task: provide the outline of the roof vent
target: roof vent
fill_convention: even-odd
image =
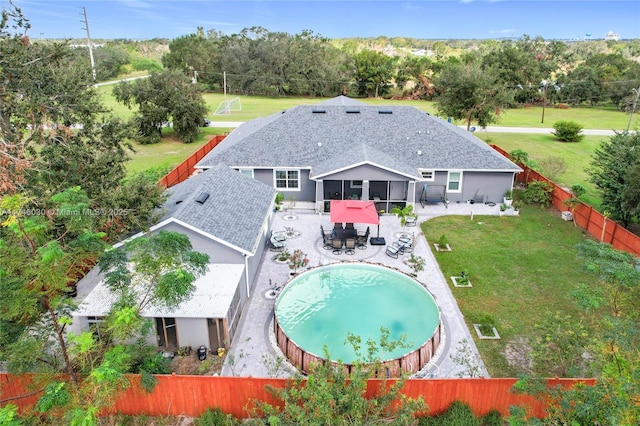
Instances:
[[[315,114],[325,114],[326,112],[326,110],[312,110],[312,113]]]
[[[204,204],[209,197],[209,193],[205,192],[202,192],[195,201],[200,204]]]
[[[346,113],[349,114],[359,114],[360,112],[360,110],[346,110]]]
[[[394,113],[390,110],[379,110],[378,113],[381,114],[391,114]]]

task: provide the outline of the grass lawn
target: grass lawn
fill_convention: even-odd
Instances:
[[[558,141],[552,134],[488,133],[475,133],[478,137],[488,143],[496,145],[508,152],[518,149],[526,151],[532,159],[538,161],[547,157],[559,157],[565,160],[567,167],[567,171],[554,180],[560,185],[570,187],[575,184],[580,184],[588,190],[580,199],[597,208],[600,203],[600,197],[594,185],[588,181],[588,175],[585,170],[589,165],[592,155],[601,142],[609,139],[609,136],[585,136],[581,142],[575,143],[565,143]]]
[[[154,144],[142,145],[135,142],[131,142],[135,152],[128,152],[131,158],[127,163],[127,168],[128,174],[136,174],[150,168],[162,168],[171,170],[191,155],[207,142],[214,134],[222,134],[229,129],[215,128],[203,128],[196,142],[188,144],[183,143],[173,136],[173,129],[164,129],[164,136],[161,142]]]
[[[571,300],[570,294],[578,284],[594,282],[593,276],[581,270],[581,264],[576,258],[574,246],[585,238],[581,229],[544,209],[524,205],[519,217],[503,216],[475,216],[474,220],[460,216],[441,216],[422,223],[422,230],[427,240],[432,244],[444,233],[452,248],[452,252],[436,252],[432,249],[445,277],[456,276],[465,269],[469,274],[472,288],[459,288],[449,284],[491,376],[496,377],[513,377],[520,372],[518,366],[509,365],[505,356],[505,348],[519,338],[533,338],[535,323],[547,313],[557,311],[580,318],[580,310]],[[479,317],[486,313],[493,315],[501,340],[478,340],[471,324]]]

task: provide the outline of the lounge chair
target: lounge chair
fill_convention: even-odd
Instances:
[[[347,238],[345,241],[345,253],[348,255],[352,255],[355,253],[356,243],[356,239],[354,238]]]
[[[387,246],[386,249],[385,253],[389,256],[397,259],[399,255],[400,251],[399,247],[396,245],[389,245],[391,246]]]
[[[272,231],[271,236],[271,238],[275,239],[276,241],[283,242],[286,240],[287,236],[286,231]]]
[[[416,226],[417,222],[417,220],[415,216],[407,216],[405,219],[405,226],[407,227]]]
[[[271,251],[280,252],[284,251],[286,246],[285,245],[284,240],[279,240],[275,237],[277,236],[272,235],[269,241]]]

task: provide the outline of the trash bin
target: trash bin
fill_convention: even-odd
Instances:
[[[201,345],[198,349],[197,351],[198,359],[201,361],[205,360],[207,356],[207,348],[203,345]]]

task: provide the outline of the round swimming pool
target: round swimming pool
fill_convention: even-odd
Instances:
[[[405,335],[409,346],[378,355],[383,360],[389,376],[399,376],[401,372],[416,372],[431,360],[441,340],[442,329],[439,310],[433,296],[422,286],[412,278],[400,272],[380,266],[358,263],[348,263],[323,266],[306,271],[289,282],[276,300],[274,328],[277,344],[290,361],[304,373],[308,373],[311,363],[323,360],[323,346],[327,347],[333,361],[340,360],[350,369],[357,357],[351,345],[344,342],[349,333],[362,338],[362,351],[366,353],[366,342],[369,338],[376,342],[380,341],[382,326],[390,330],[390,340],[396,340]]]

